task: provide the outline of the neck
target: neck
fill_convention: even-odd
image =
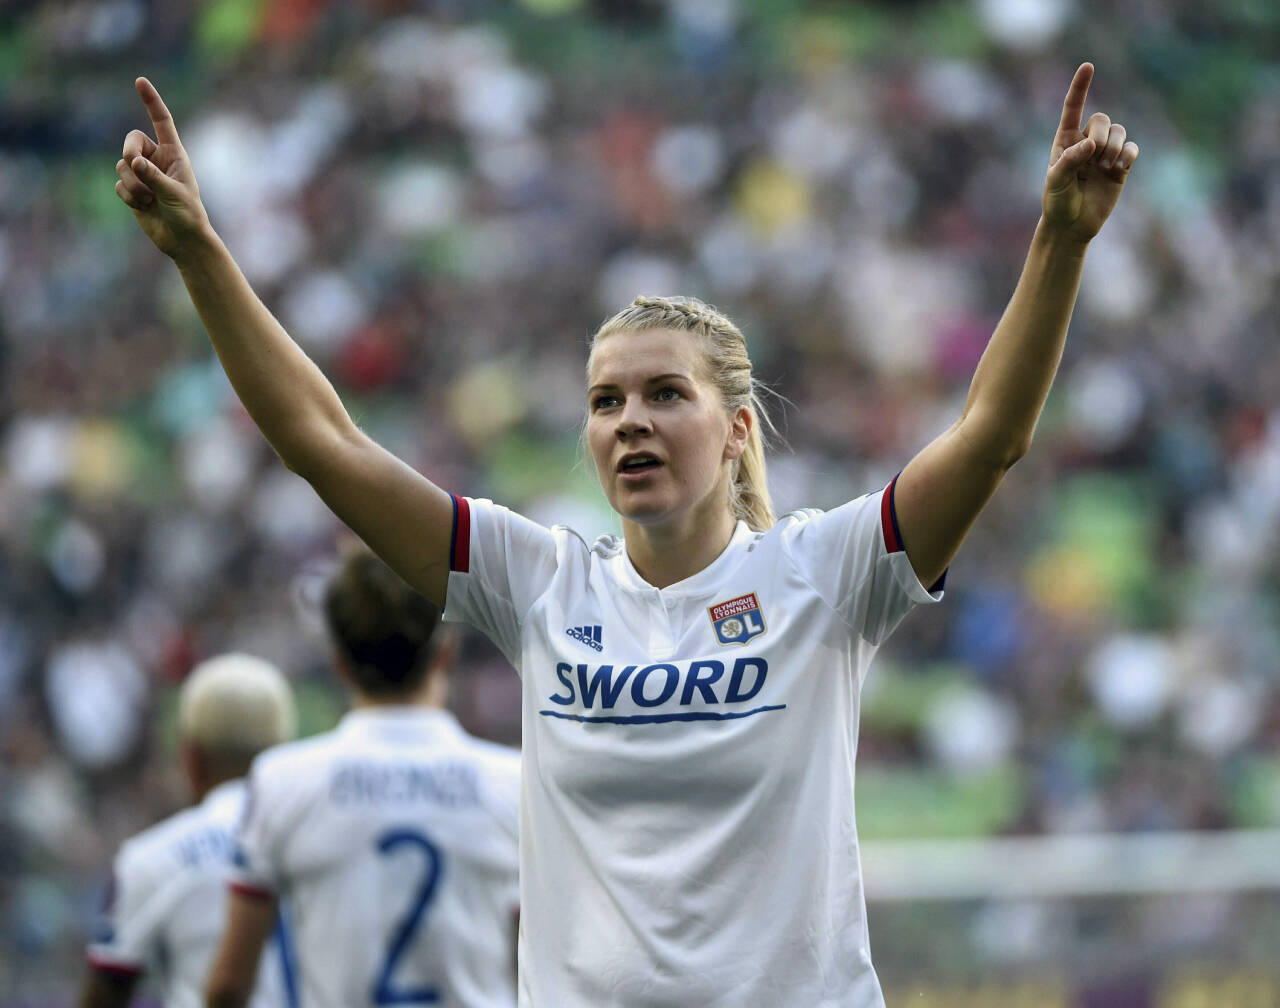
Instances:
[[[722,510],[706,525],[691,520],[684,526],[647,526],[624,520],[623,527],[628,556],[636,570],[645,581],[661,590],[696,574],[711,564],[728,546],[737,524],[736,518],[726,510]]]
[[[446,702],[444,676],[428,674],[418,689],[402,693],[386,694],[371,696],[355,690],[352,697],[352,707],[360,709],[413,706],[427,708],[443,708]]]
[[[200,803],[214,789],[227,782],[244,776],[244,772],[226,772],[199,779],[193,783],[192,789],[195,804]]]

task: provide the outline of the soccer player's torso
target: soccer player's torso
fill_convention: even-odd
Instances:
[[[234,831],[242,810],[245,792],[243,782],[236,780],[216,787],[197,805],[156,824],[131,840],[123,853],[122,868],[129,877],[118,880],[120,886],[130,888],[126,918],[110,926],[126,932],[137,927],[148,932],[149,962],[168,1008],[196,1008],[204,1003],[204,984],[225,927],[228,873],[234,857]],[[279,951],[274,939],[266,950],[251,1004],[252,1008],[285,1004]]]
[[[271,818],[282,892],[294,913],[299,963],[308,1002],[320,1005],[419,1003],[502,1006],[511,1004],[513,912],[517,903],[515,821],[504,828],[494,810],[494,777],[507,774],[516,790],[515,753],[467,738],[447,714],[410,708],[360,711],[347,716],[337,731],[277,754],[261,775],[263,798],[287,805]]]
[[[740,528],[729,548],[705,571],[662,592],[642,583],[619,550],[594,548],[586,565],[563,565],[526,622],[523,654],[525,794],[522,827],[539,839],[536,855],[522,860],[528,961],[558,954],[574,965],[559,975],[534,961],[528,984],[549,983],[548,989],[524,992],[527,1004],[606,1004],[876,1004],[879,996],[867,957],[852,801],[860,670],[875,650],[856,637],[791,564],[778,537]],[[534,919],[545,904],[579,926],[556,934],[560,949],[541,946]],[[823,1000],[826,985],[846,993],[865,983],[861,1000]],[[796,991],[795,982],[811,983],[817,970],[819,987]]]

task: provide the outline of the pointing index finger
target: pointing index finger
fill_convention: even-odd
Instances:
[[[180,145],[180,141],[170,112],[153,84],[146,77],[138,77],[135,82],[135,86],[148,112],[154,127],[157,143]]]
[[[1060,131],[1077,132],[1081,129],[1087,93],[1094,74],[1094,65],[1086,62],[1077,69],[1065,98],[1059,127]]]

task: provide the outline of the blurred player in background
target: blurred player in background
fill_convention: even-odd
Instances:
[[[240,847],[226,934],[208,982],[207,1005],[219,1007],[247,1005],[262,947],[272,927],[278,896],[287,897],[294,922],[301,1000],[314,1008],[435,1003],[450,1008],[509,1008],[515,1004],[515,950],[518,915],[518,850],[519,754],[512,749],[473,739],[444,708],[454,635],[437,633],[440,611],[363,548],[347,558],[325,591],[325,618],[334,643],[338,669],[354,693],[354,707],[334,731],[263,753],[250,772],[250,801],[238,836]]]
[[[244,777],[258,752],[294,737],[295,712],[290,690],[281,674],[265,661],[242,654],[230,654],[207,660],[195,668],[182,687],[178,712],[179,746],[182,769],[197,805],[154,825],[126,842],[117,856],[106,911],[88,951],[90,967],[79,1003],[82,1008],[121,1008],[129,1003],[139,977],[146,971],[157,975],[167,1008],[193,1008],[203,1003],[204,983],[225,924],[228,874],[234,857],[234,831],[244,809]],[[247,1002],[255,1008],[279,1008],[292,1004],[287,948],[279,945],[260,974]],[[274,916],[267,929],[279,931]]]
[[[940,599],[943,575],[967,533],[1011,466],[1025,453],[1057,369],[1089,245],[1115,206],[1139,150],[1105,114],[1082,117],[1094,67],[1084,63],[1069,86],[1049,158],[1040,219],[1017,288],[978,365],[961,416],[883,488],[826,513],[800,512],[775,520],[765,479],[762,428],[765,424],[743,335],[728,319],[692,298],[639,298],[598,330],[588,362],[586,441],[605,495],[622,520],[624,536],[588,541],[563,528],[546,529],[491,503],[449,495],[378,446],[356,427],[327,380],[259,301],[210,224],[171,116],[149,81],[136,81],[157,135],[128,134],[116,189],[153,242],[174,259],[238,396],[287,466],[307,479],[331,508],[416,588],[488,634],[522,673],[525,771],[522,810],[520,1004],[556,1008],[794,1005],[806,1008],[881,1008],[883,999],[869,953],[853,803],[860,688],[875,650],[913,605]]]

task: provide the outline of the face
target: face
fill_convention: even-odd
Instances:
[[[715,388],[705,379],[697,336],[665,329],[618,332],[605,337],[596,345],[589,372],[587,442],[609,504],[627,521],[646,526],[677,526],[690,520],[705,528],[727,515],[730,468],[745,448],[750,421],[745,407],[730,415]]]

